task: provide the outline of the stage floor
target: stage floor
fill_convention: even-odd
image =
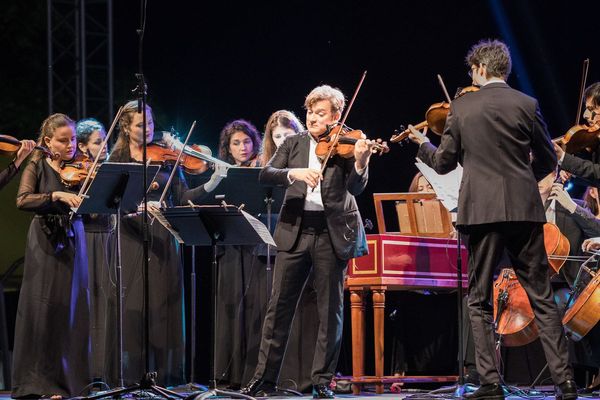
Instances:
[[[395,399],[417,400],[448,399],[453,399],[452,395],[448,393],[433,393],[424,391],[416,393],[415,389],[408,392],[396,393],[386,393],[381,395],[377,395],[373,393],[365,393],[356,396],[348,394],[337,394],[336,398],[341,399],[364,400]],[[533,400],[551,400],[555,399],[554,393],[550,391],[553,389],[547,386],[542,392],[532,393],[527,396],[524,392],[518,393],[513,393],[505,399],[512,400],[524,399]],[[312,396],[307,395],[302,397],[298,397],[278,396],[268,397],[268,399],[273,399],[284,400],[288,399],[305,400],[312,399]],[[154,399],[158,399],[158,396],[140,394],[135,396],[129,396],[126,398]],[[596,393],[593,395],[580,395],[579,399],[600,399],[600,395]],[[0,392],[0,400],[10,400],[10,392]],[[226,396],[221,396],[217,397],[206,397],[213,398],[226,399],[231,398]]]

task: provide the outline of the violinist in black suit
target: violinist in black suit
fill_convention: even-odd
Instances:
[[[321,162],[315,152],[319,136],[327,133],[328,127],[338,122],[345,104],[344,95],[337,89],[324,85],[313,89],[305,101],[307,131],[287,137],[260,174],[260,182],[288,187],[274,235],[278,250],[274,268],[273,289],[264,324],[258,362],[254,377],[240,392],[251,396],[276,385],[296,305],[312,267],[319,315],[319,328],[312,368],[313,398],[333,398],[333,393],[328,386],[333,376],[341,344],[343,312],[343,285],[348,259],[366,254],[367,248],[365,232],[354,196],[363,192],[368,180],[368,165],[372,149],[372,141],[360,139],[355,146],[354,157],[346,158],[336,155],[328,160],[322,175]]]
[[[540,331],[541,341],[557,391],[557,399],[575,399],[578,394],[569,360],[560,318],[548,276],[548,263],[543,240],[543,225],[546,221],[537,183],[555,169],[557,161],[547,130],[536,100],[506,85],[511,66],[510,54],[506,45],[498,41],[482,41],[472,47],[466,59],[474,85],[482,86],[480,90],[461,97],[452,102],[439,148],[434,147],[423,134],[412,128],[410,139],[419,144],[418,158],[442,174],[452,171],[460,161],[464,170],[459,192],[458,228],[467,238],[469,254],[469,288],[468,307],[473,330],[478,374],[482,385],[477,391],[467,394],[464,398],[497,400],[504,399],[494,344],[493,308],[491,303],[493,274],[505,250],[508,254],[518,279],[528,294]]]
[[[10,163],[6,169],[0,171],[0,189],[7,185],[10,181],[18,172],[19,168],[22,163],[29,155],[33,150],[36,144],[34,140],[22,140],[20,148],[17,151],[15,159]]]
[[[554,148],[558,158],[562,170],[572,174],[579,178],[596,187],[600,187],[600,144],[597,148],[593,149],[592,160],[586,160],[571,154],[567,154],[559,145],[555,143]],[[600,131],[600,82],[596,82],[588,87],[584,92],[585,108],[583,116],[588,124],[596,134]]]

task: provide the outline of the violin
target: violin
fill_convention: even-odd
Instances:
[[[553,139],[553,142],[561,146],[565,152],[572,154],[586,150],[593,153],[600,143],[600,125],[596,124],[591,126],[584,124],[579,124],[583,103],[583,98],[587,77],[589,66],[589,59],[585,59],[583,63],[582,79],[580,87],[579,99],[576,116],[575,123],[563,136]]]
[[[350,158],[354,156],[354,147],[357,141],[363,139],[364,135],[362,131],[349,128],[349,127],[340,124],[328,129],[325,133],[319,136],[317,146],[315,151],[318,158],[324,160],[328,155],[332,158],[336,154],[344,158]],[[385,142],[380,143],[376,142],[371,146],[377,153],[381,154],[389,152],[389,148]]]
[[[154,142],[147,145],[147,158],[152,160],[153,163],[161,163],[174,164],[177,160],[179,155],[179,151],[174,150],[165,143],[163,142]],[[197,157],[188,154],[184,151],[181,157],[180,165],[187,173],[194,174],[200,174],[209,169],[207,162]],[[200,146],[196,145],[189,146],[197,151],[202,152],[203,150]]]
[[[420,130],[427,127],[433,132],[438,135],[442,135],[450,108],[450,102],[444,102],[433,103],[428,109],[425,114],[425,121],[414,125],[415,129]],[[394,135],[391,137],[390,142],[395,143],[401,142],[406,139],[410,133],[410,129],[405,129],[400,132],[396,131]],[[455,97],[455,99],[463,96],[468,93],[474,92],[479,90],[479,88],[475,86],[470,86],[463,88],[459,88]]]
[[[92,160],[88,156],[78,150],[72,159],[62,163],[59,173],[62,181],[67,187],[77,186],[84,181],[87,177],[93,164]]]
[[[561,145],[566,152],[572,154],[580,152],[585,150],[589,152],[595,151],[595,150],[600,144],[600,125],[597,124],[592,126],[584,124],[579,124],[573,126],[562,136],[553,140],[557,144]]]
[[[530,302],[524,289],[519,282],[513,269],[511,268],[504,268],[494,283],[493,290],[494,322],[496,332],[501,336],[501,342],[504,346],[511,347],[521,346],[532,342],[540,335],[535,321],[535,317]]]
[[[0,135],[0,155],[11,155],[19,150],[21,146],[21,142],[14,137],[7,135]],[[36,150],[42,151],[46,156],[52,159],[58,159],[59,155],[51,152],[50,150],[42,146],[37,145],[33,148]]]

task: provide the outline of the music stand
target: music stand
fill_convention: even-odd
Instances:
[[[135,163],[121,163],[105,162],[99,168],[79,208],[75,211],[80,214],[116,214],[116,226],[117,246],[115,270],[116,274],[117,339],[118,375],[118,388],[87,397],[87,399],[95,399],[118,395],[139,390],[152,389],[159,394],[165,396],[185,397],[178,394],[159,387],[148,379],[124,389],[123,374],[123,360],[122,353],[123,349],[122,326],[123,319],[122,302],[122,270],[121,247],[121,216],[136,211],[144,195],[142,184],[144,172],[154,179],[159,170],[159,166],[150,165],[145,168],[143,164]]]
[[[217,265],[217,247],[229,245],[255,245],[263,243],[271,245],[275,244],[266,226],[261,222],[246,212],[237,207],[228,205],[214,206],[216,205],[197,206],[193,205],[169,208],[162,210],[163,215],[171,225],[179,234],[187,245],[212,246],[212,295],[213,305],[212,309],[211,342],[210,366],[211,376],[209,386],[212,390],[202,395],[204,397],[215,395],[226,395],[239,398],[252,399],[253,397],[234,392],[218,390],[216,386],[216,375],[214,358],[216,354],[215,344],[216,331],[215,327],[216,315]]]
[[[255,216],[266,214],[266,224],[270,233],[273,210],[279,211],[283,203],[286,188],[265,184],[259,182],[259,175],[262,168],[236,167],[228,169],[227,175],[211,193],[209,199],[202,202],[206,204],[219,204],[223,201],[229,204],[235,204],[244,205],[243,210]],[[267,299],[270,299],[272,282],[271,245],[267,244],[266,274],[267,286]]]

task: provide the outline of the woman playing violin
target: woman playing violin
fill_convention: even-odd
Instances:
[[[149,254],[149,282],[150,290],[148,316],[150,324],[149,339],[151,370],[157,371],[160,384],[170,386],[184,383],[184,358],[185,360],[183,313],[183,272],[179,248],[169,232],[160,223],[153,223],[149,228],[150,239]],[[126,361],[124,379],[126,384],[138,381],[144,370],[142,333],[144,328],[142,302],[143,289],[142,270],[144,266],[142,258],[143,247],[142,236],[142,216],[123,217],[121,228],[121,244],[123,249],[122,260],[122,275],[124,290],[123,306],[124,310],[123,343]],[[141,162],[143,158],[143,114],[137,111],[137,101],[130,101],[124,106],[119,122],[119,136],[108,160],[117,162]],[[195,201],[206,192],[202,187],[189,190],[183,173],[179,167],[168,190],[165,200],[168,206],[186,204],[188,200]],[[156,207],[171,172],[171,166],[163,164],[148,192],[149,208]],[[154,137],[154,121],[151,106],[145,108],[146,120],[145,130],[147,143],[151,143]],[[111,375],[114,380],[116,371],[111,371]],[[112,362],[106,365],[116,365]]]
[[[59,156],[52,160],[37,152],[24,169],[17,196],[17,208],[35,213],[28,232],[25,254],[23,282],[21,289],[16,320],[13,365],[12,397],[39,397],[43,396],[72,397],[79,395],[89,382],[88,353],[89,325],[87,256],[83,224],[80,217],[69,218],[70,208],[79,206],[80,198],[69,190],[62,181],[59,172],[62,163],[74,157],[77,147],[74,121],[64,114],[53,114],[43,122],[38,143]]]
[[[13,161],[9,164],[7,168],[1,171],[0,172],[0,189],[2,189],[5,185],[9,183],[12,178],[18,173],[19,168],[22,163],[29,155],[33,150],[36,145],[34,141],[30,140],[21,140],[21,147],[17,151],[16,155]]]
[[[585,180],[595,186],[600,186],[600,144],[597,148],[591,149],[593,151],[592,160],[586,160],[571,154],[566,153],[559,145],[555,143],[554,148],[558,158],[562,170],[569,172],[577,177]],[[600,134],[600,82],[596,82],[588,87],[584,92],[585,106],[585,110],[583,116],[589,126],[588,130],[592,132],[596,132],[596,135]]]
[[[90,372],[92,377],[111,384],[116,384],[106,370],[106,364],[105,360],[108,354],[114,353],[116,340],[115,334],[117,329],[113,315],[116,315],[114,293],[112,266],[111,262],[114,260],[115,242],[114,232],[115,220],[112,215],[83,215],[83,219],[88,252],[88,274],[89,280],[91,353]],[[79,120],[76,127],[78,151],[93,160],[100,153],[99,163],[107,158],[107,149],[102,144],[106,136],[106,131],[102,123],[92,118]]]

